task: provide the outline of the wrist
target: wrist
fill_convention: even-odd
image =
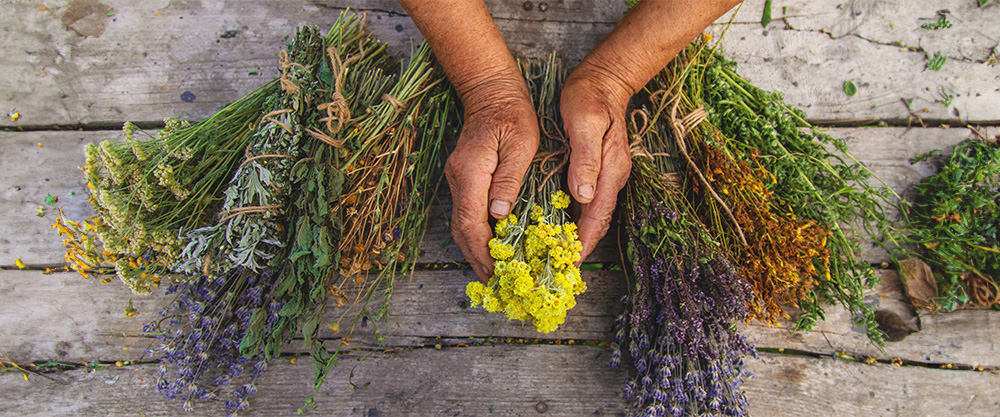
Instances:
[[[624,70],[605,65],[589,55],[568,77],[565,84],[567,89],[591,91],[614,105],[624,109],[631,98],[639,89],[632,86],[626,76],[622,76]]]
[[[524,80],[518,76],[514,77],[503,75],[488,75],[468,79],[460,85],[455,85],[456,90],[463,105],[466,118],[489,108],[504,108],[513,109],[522,107],[533,108]]]

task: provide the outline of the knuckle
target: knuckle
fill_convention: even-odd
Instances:
[[[571,153],[570,170],[578,175],[584,175],[590,177],[596,177],[600,171],[600,159],[577,154],[575,159]]]
[[[520,191],[521,182],[519,178],[513,176],[503,175],[498,175],[493,177],[493,179],[490,190],[490,194],[495,197],[497,194],[501,194],[505,196],[512,194],[516,194]]]

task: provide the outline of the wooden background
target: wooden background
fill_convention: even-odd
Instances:
[[[18,372],[0,372],[0,415],[181,416],[180,402],[166,400],[154,390],[156,365],[143,360],[150,339],[128,336],[165,306],[169,298],[158,295],[133,297],[139,318],[121,316],[127,290],[117,282],[106,286],[71,273],[42,274],[44,267],[63,264],[59,238],[48,226],[57,217],[53,206],[40,218],[35,214],[47,194],[55,195],[70,218],[88,217],[81,150],[88,143],[117,137],[124,120],[155,128],[166,115],[206,116],[275,76],[277,52],[298,24],[328,26],[345,7],[368,12],[374,32],[400,54],[421,36],[395,1],[327,0],[150,0],[0,0],[0,113],[20,113],[20,119],[0,118],[0,359],[24,365],[56,360],[77,367],[26,379]],[[740,64],[741,73],[762,87],[784,91],[787,101],[806,110],[810,119],[849,139],[854,154],[901,193],[932,170],[926,163],[910,164],[909,159],[933,149],[946,148],[971,135],[966,125],[996,126],[1000,121],[1000,2],[909,0],[825,1],[775,0],[770,27],[760,26],[763,0],[746,2],[722,42],[728,54]],[[445,197],[426,236],[421,271],[397,284],[388,322],[380,325],[385,345],[374,343],[372,326],[360,328],[318,397],[313,415],[389,416],[404,415],[622,415],[622,404],[616,396],[626,373],[608,368],[609,349],[583,342],[610,340],[608,325],[619,311],[618,298],[625,292],[622,272],[585,271],[589,288],[558,332],[544,335],[481,310],[462,308],[465,284],[475,278],[468,268],[432,269],[435,264],[464,262],[456,247],[449,243],[445,220],[449,207]],[[743,326],[744,333],[765,352],[748,364],[757,377],[746,385],[754,416],[1000,415],[1000,312],[966,309],[945,314],[915,313],[906,303],[896,272],[883,269],[884,283],[867,298],[872,304],[901,318],[909,336],[887,345],[885,355],[869,344],[840,307],[830,306],[827,322],[811,333],[794,333],[789,327]],[[488,1],[496,23],[513,51],[533,57],[558,48],[574,66],[625,12],[621,1],[563,0],[521,2]],[[249,416],[292,415],[311,389],[311,367],[294,344],[262,376]],[[619,260],[614,242],[608,238],[588,261],[613,262]],[[954,27],[938,30],[920,29],[945,8]],[[202,402],[192,415],[218,415],[221,405]],[[930,56],[948,57],[940,71],[927,69]],[[885,255],[870,249],[865,255],[874,263],[884,262]],[[82,364],[95,360],[113,365],[93,371]],[[842,91],[848,79],[859,88],[853,98]],[[728,16],[707,30],[719,37]],[[941,104],[941,89],[954,97],[949,105]],[[29,268],[18,271],[14,259],[21,259]],[[342,340],[326,334],[331,347]],[[194,101],[180,99],[189,91]]]

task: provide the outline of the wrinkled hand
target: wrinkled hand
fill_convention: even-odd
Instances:
[[[487,216],[502,218],[509,214],[518,196],[524,175],[537,150],[539,138],[538,121],[522,80],[479,86],[477,93],[464,100],[465,107],[464,124],[456,146],[446,163],[445,172],[453,198],[451,225],[452,236],[468,262],[481,280],[488,281],[493,272],[493,260],[489,253],[488,244],[493,235]]]
[[[616,203],[618,193],[625,185],[631,169],[631,161],[625,125],[625,112],[631,93],[627,86],[608,72],[589,66],[584,62],[568,77],[561,95],[561,112],[565,131],[568,136],[571,150],[568,172],[568,187],[575,200],[580,203],[581,211],[578,223],[580,240],[582,244],[581,260],[585,259],[593,250],[601,238],[607,233]]]

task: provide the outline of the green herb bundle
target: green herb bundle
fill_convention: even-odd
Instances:
[[[135,135],[140,132],[132,123],[126,123],[123,129],[125,141],[106,141],[86,146],[87,163],[85,169],[91,204],[98,218],[96,234],[102,243],[107,260],[114,263],[118,277],[135,293],[147,293],[179,258],[185,243],[182,237],[186,232],[210,223],[223,197],[221,193],[235,170],[244,159],[243,151],[253,135],[250,126],[256,122],[267,99],[280,91],[277,82],[270,82],[203,121],[191,123],[165,118],[166,126],[157,135],[146,140],[137,140]]]
[[[917,245],[916,256],[930,266],[934,274],[939,296],[933,303],[948,311],[964,304],[975,307],[1000,307],[1000,221],[1000,146],[997,141],[984,138],[964,140],[956,145],[947,159],[940,164],[938,173],[925,178],[913,188],[916,193],[909,208],[906,241]],[[903,279],[917,279],[904,276]]]

